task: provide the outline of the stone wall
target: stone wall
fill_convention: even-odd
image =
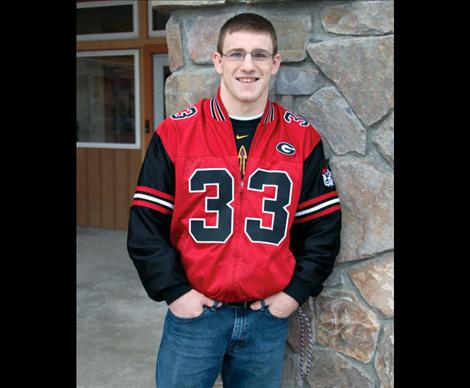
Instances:
[[[309,377],[303,381],[299,376],[299,325],[297,312],[290,318],[288,343],[285,359],[283,387],[393,387],[394,297],[393,173],[394,165],[393,68],[394,26],[393,1],[291,1],[245,0],[181,1],[153,0],[154,6],[172,13],[166,28],[172,74],[167,80],[166,95],[167,113],[171,114],[215,93],[220,79],[211,65],[210,56],[215,49],[219,29],[226,20],[235,14],[248,11],[258,13],[270,19],[277,30],[283,63],[270,88],[270,98],[308,119],[322,135],[342,204],[343,214],[342,247],[334,270],[321,294],[315,299],[310,298],[302,307],[311,322],[313,333],[313,359]]]

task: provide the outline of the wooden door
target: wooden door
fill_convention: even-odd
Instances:
[[[128,222],[129,212],[140,169],[153,129],[153,92],[152,55],[156,53],[167,53],[166,37],[149,37],[147,24],[148,16],[147,2],[139,2],[139,37],[135,39],[100,41],[83,41],[77,43],[77,52],[103,52],[115,50],[138,50],[139,83],[139,122],[138,129],[140,137],[140,147],[134,149],[87,147],[82,145],[76,149],[77,163],[77,225],[82,226],[126,230]]]

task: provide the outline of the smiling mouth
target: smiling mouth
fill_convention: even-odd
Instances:
[[[253,83],[259,80],[259,78],[255,77],[239,77],[235,79],[240,82],[246,84]]]

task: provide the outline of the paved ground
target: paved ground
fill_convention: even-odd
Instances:
[[[155,388],[155,362],[160,342],[164,319],[167,309],[166,302],[158,303],[151,300],[145,292],[132,262],[127,253],[126,244],[127,232],[102,229],[77,227],[77,388]],[[213,388],[222,388],[220,374]],[[283,383],[283,387],[290,388],[291,383]]]
[[[126,250],[126,232],[89,228],[77,228],[77,388],[155,388],[154,376],[156,355],[158,350],[164,317],[167,309],[166,304],[153,302],[146,294]]]

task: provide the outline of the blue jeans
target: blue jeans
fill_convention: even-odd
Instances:
[[[283,364],[283,360],[288,328],[288,318],[277,318],[270,313],[267,306],[259,310],[252,310],[248,308],[227,306],[223,305],[217,309],[204,306],[203,314],[194,318],[178,318],[168,309],[165,319],[163,333],[157,359],[156,374],[157,388],[212,388],[219,372],[221,372],[224,388],[275,388],[280,387]]]

